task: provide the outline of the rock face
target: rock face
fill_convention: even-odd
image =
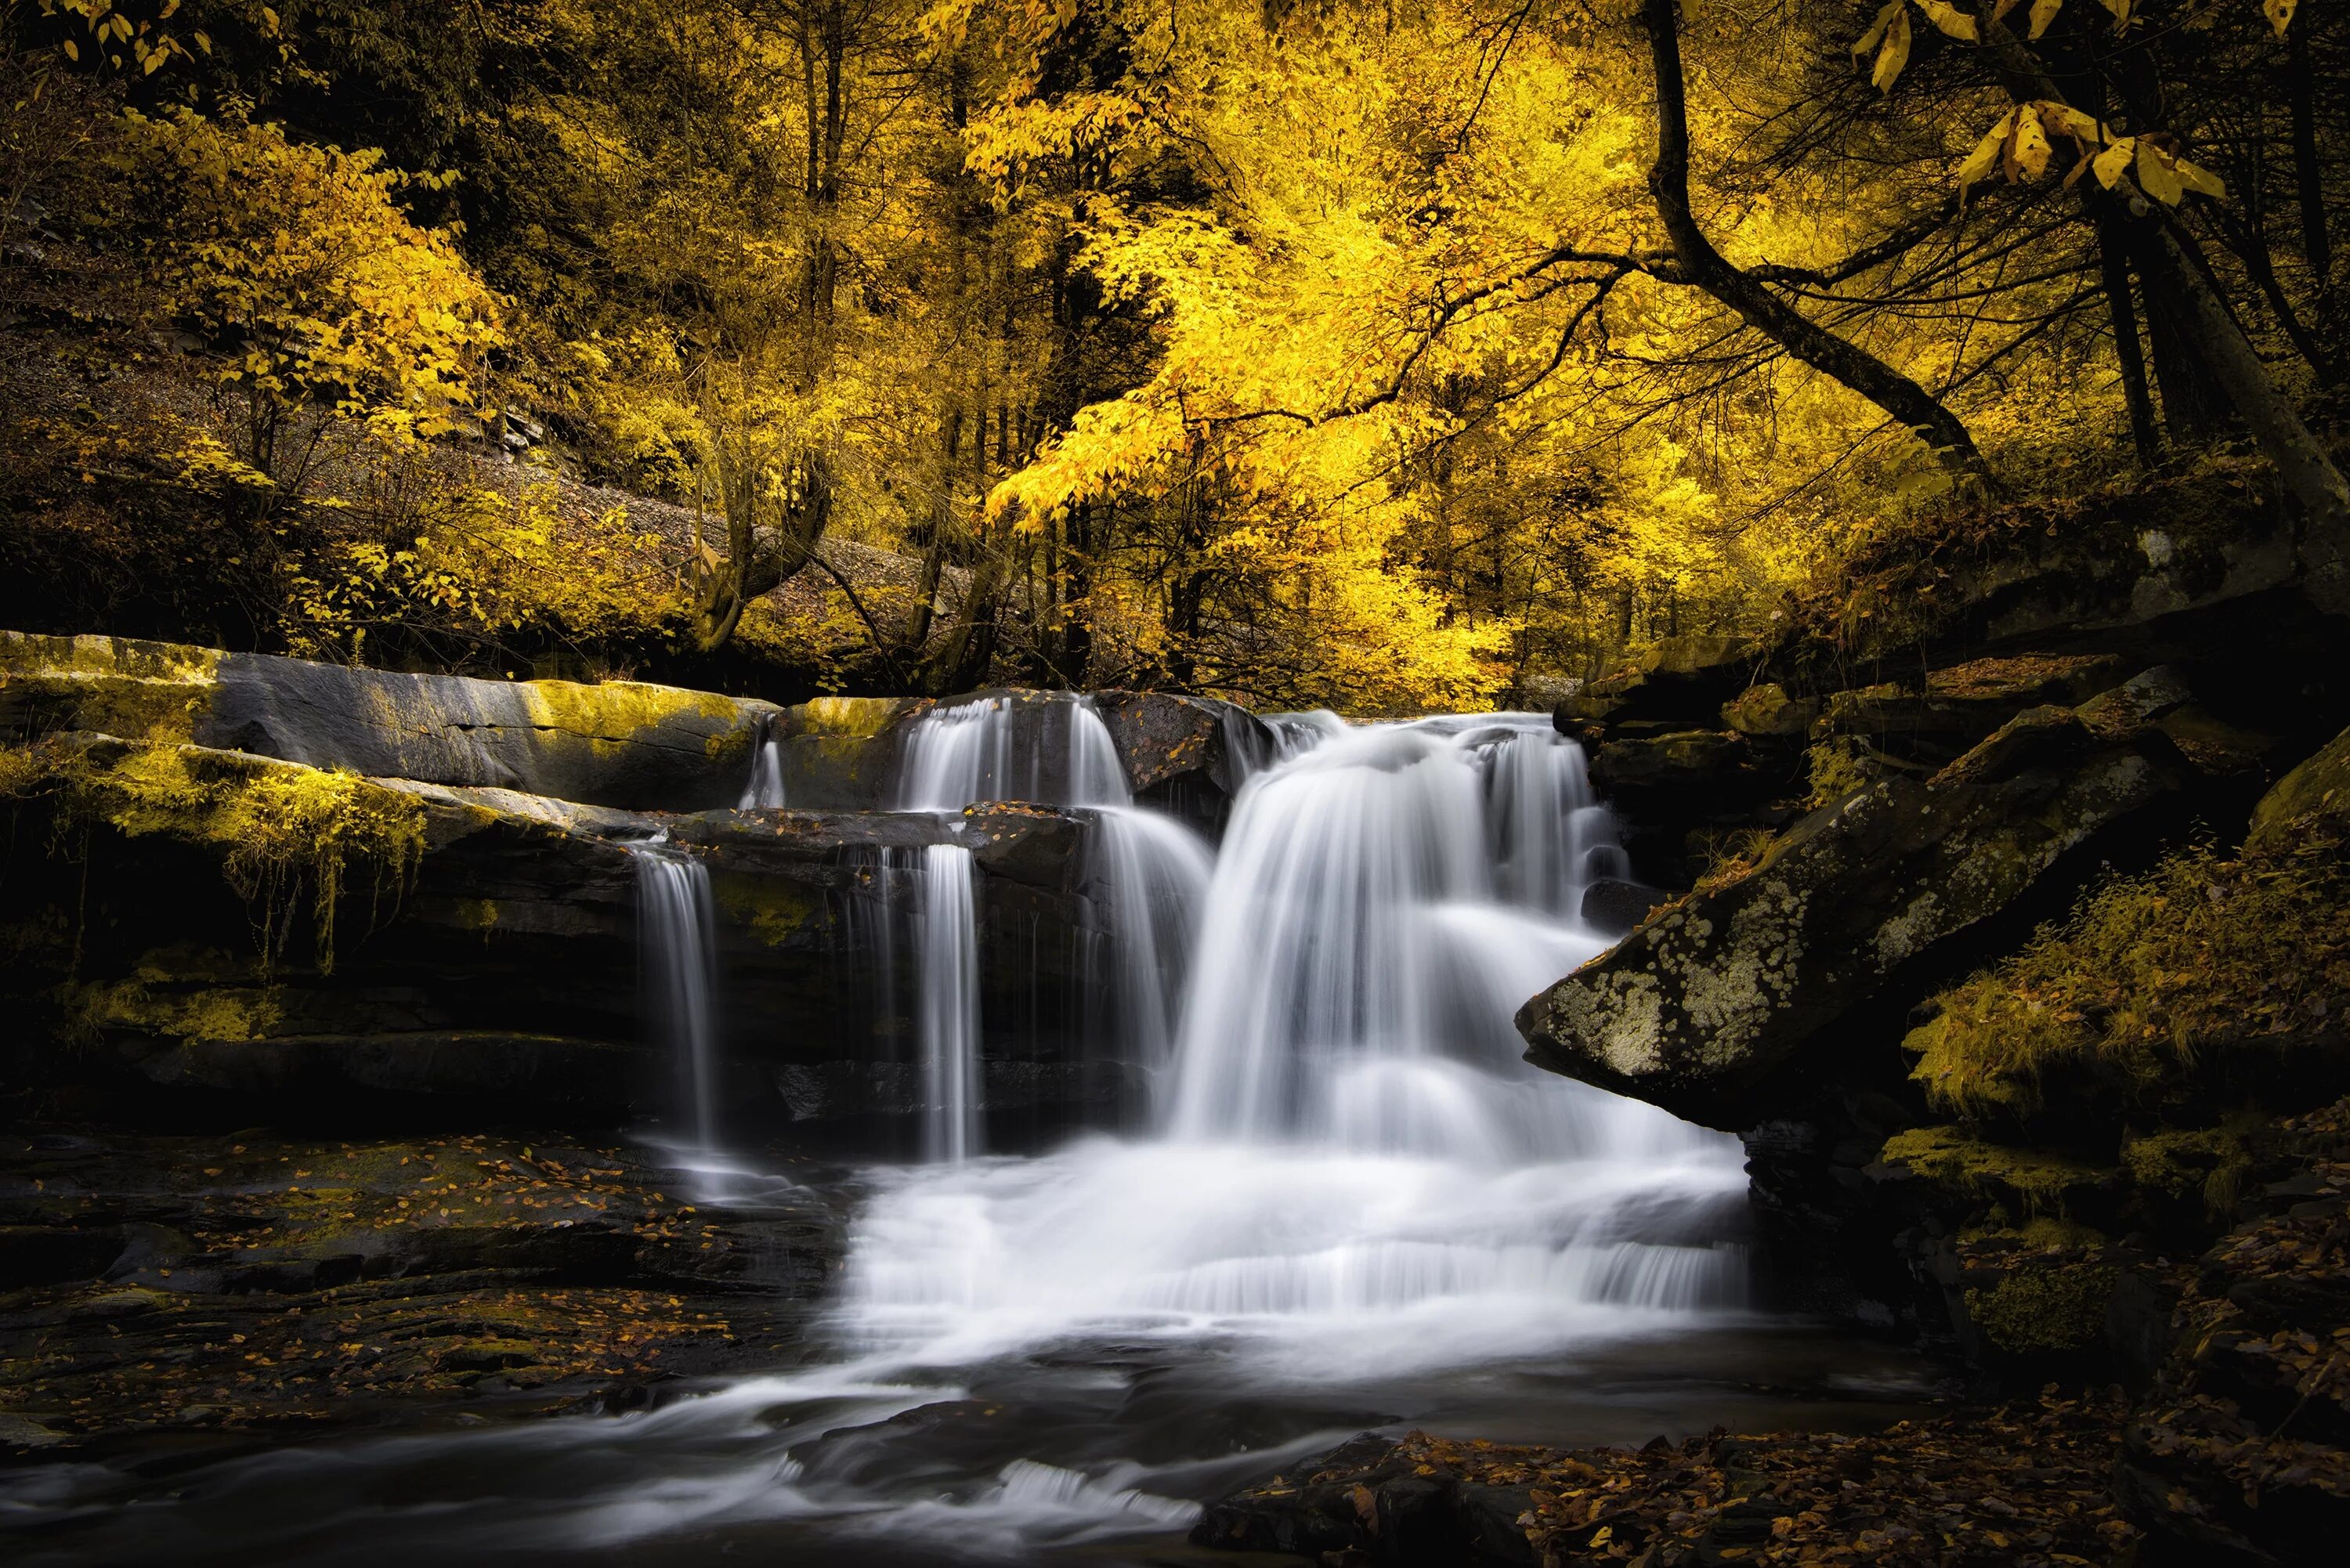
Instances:
[[[76,730],[173,739],[324,768],[451,785],[491,787],[593,805],[685,811],[731,805],[740,794],[755,735],[782,712],[772,704],[639,683],[509,682],[394,672],[98,637],[54,638],[0,632],[0,727],[20,733]]]
[[[1804,819],[1770,846],[1760,864],[1654,915],[1625,941],[1527,1004],[1518,1017],[1536,1064],[1651,1101],[1689,1117],[1735,1130],[1773,1114],[1757,1092],[1788,1093],[1788,1064],[1900,972],[1950,957],[1954,940],[2060,875],[2110,833],[2181,795],[2194,772],[2149,713],[2042,707],[2020,715],[1929,781],[1888,780]]]

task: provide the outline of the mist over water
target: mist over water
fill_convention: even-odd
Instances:
[[[879,886],[920,898],[910,950],[885,943],[877,961],[916,971],[926,1106],[925,1159],[858,1175],[839,1287],[788,1355],[801,1365],[633,1416],[545,1422],[470,1436],[350,1441],[218,1466],[165,1508],[175,1530],[236,1540],[239,1561],[403,1561],[456,1542],[461,1561],[560,1551],[593,1561],[690,1563],[746,1548],[817,1551],[823,1562],[1029,1561],[1128,1537],[1158,1563],[1205,1499],[1370,1426],[1413,1421],[1473,1435],[1629,1442],[1734,1417],[1762,1333],[1747,1307],[1742,1154],[1736,1141],[1523,1064],[1516,1007],[1606,945],[1576,915],[1588,879],[1623,871],[1622,850],[1575,749],[1537,715],[1487,715],[1348,729],[1326,716],[1278,719],[1253,756],[1218,852],[1188,826],[1135,804],[1109,734],[1087,700],[972,701],[934,710],[908,739],[898,807],[949,815],[977,800],[1014,797],[1091,808],[1090,868],[1112,908],[1100,1049],[1140,1066],[1152,1088],[1148,1128],[1018,1157],[983,1147],[972,857],[951,843]],[[670,909],[679,875],[671,857],[644,853],[647,911]]]

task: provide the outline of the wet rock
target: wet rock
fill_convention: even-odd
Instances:
[[[1928,782],[1889,779],[1802,820],[1740,874],[1691,898],[1524,1007],[1518,1017],[1536,1064],[1643,1098],[1709,1125],[1742,1128],[1802,1098],[1792,1088],[1822,1032],[1899,980],[1970,957],[1965,935],[2049,883],[2079,877],[2101,843],[2182,797],[2192,773],[2169,738],[2151,727],[2102,734],[2075,711],[2049,706],[2023,713]]]
[[[772,704],[635,682],[502,681],[397,672],[93,636],[65,638],[0,632],[0,725],[20,735],[52,730],[99,731],[131,738],[182,741],[319,767],[450,785],[488,787],[600,805],[689,811],[730,804],[739,795],[755,733],[780,712]]]
[[[1584,923],[1602,931],[1628,932],[1674,896],[1665,891],[1643,884],[1617,878],[1598,878],[1587,886],[1579,912]]]
[[[1593,783],[1612,800],[1621,797],[1637,809],[1636,796],[1650,794],[1694,796],[1712,794],[1735,774],[1749,755],[1747,743],[1738,733],[1687,730],[1646,739],[1613,740],[1601,746],[1590,763]]]
[[[1439,1563],[1507,1568],[1530,1568],[1541,1559],[1518,1521],[1532,1502],[1524,1488],[1481,1482],[1421,1464],[1396,1440],[1367,1433],[1329,1452],[1297,1464],[1293,1477],[1281,1477],[1210,1504],[1190,1535],[1196,1544],[1232,1550],[1272,1552],[1372,1564],[1405,1565]]]

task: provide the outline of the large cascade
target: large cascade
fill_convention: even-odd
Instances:
[[[895,1017],[893,970],[910,971],[928,1158],[858,1172],[837,1284],[802,1343],[775,1347],[779,1367],[628,1415],[288,1450],[175,1478],[171,1516],[271,1546],[241,1561],[712,1563],[754,1557],[874,1565],[1046,1563],[1118,1568],[1170,1560],[1168,1541],[1211,1498],[1374,1426],[1634,1443],[1730,1419],[1762,1376],[1737,1241],[1745,1182],[1737,1142],[1523,1064],[1511,1012],[1604,943],[1576,918],[1584,885],[1623,863],[1576,751],[1535,714],[1347,727],[1326,716],[1291,717],[1249,758],[1221,852],[1134,801],[1109,732],[1087,700],[987,699],[933,709],[909,736],[897,805],[940,817],[937,835],[854,867],[885,1010]],[[1055,804],[1091,819],[1086,868],[1117,950],[1093,968],[1107,998],[1101,1050],[1148,1070],[1156,1093],[1146,1131],[1090,1134],[1043,1156],[989,1154],[981,1139],[981,977],[993,963],[965,805],[999,797]],[[696,1136],[717,1136],[708,884],[698,863],[658,843],[635,845],[651,996],[684,1070]]]

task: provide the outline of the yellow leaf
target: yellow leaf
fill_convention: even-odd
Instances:
[[[2284,36],[2297,8],[2297,0],[2264,0],[2262,10],[2273,27],[2276,36],[2281,38]]]
[[[2043,36],[2060,11],[2064,0],[2033,0],[2029,15],[2029,37],[2035,41]]]
[[[2096,119],[2071,106],[2048,100],[2041,100],[2033,105],[2043,126],[2052,131],[2070,136],[2074,140],[2092,146],[2102,145],[2106,139],[2106,130]]]
[[[2184,193],[2184,185],[2169,161],[2152,146],[2140,142],[2136,163],[2136,173],[2139,182],[2148,195],[2167,205],[2177,205]]]
[[[2134,0],[2100,0],[2101,4],[2116,17],[2116,32],[2123,30],[2126,26],[2134,8]]]
[[[1978,25],[1974,16],[1959,10],[1947,0],[1918,0],[1918,6],[1932,25],[1947,36],[1972,43],[1978,40]]]
[[[68,59],[78,62],[79,57],[78,47],[72,39],[68,38],[63,41],[62,47]]]
[[[2092,165],[2092,171],[2102,187],[2110,189],[2129,167],[2136,155],[2136,138],[2126,137],[2117,140],[2096,156]]]
[[[2051,145],[2038,116],[2031,106],[2025,106],[2019,110],[2014,135],[2010,145],[2012,172],[2023,179],[2035,179],[2045,173],[2050,161]]]
[[[1856,57],[1866,56],[1878,47],[1895,17],[1902,11],[1907,0],[1888,0],[1874,18],[1870,27],[1853,44],[1851,52]]]
[[[1878,55],[1872,74],[1872,82],[1880,91],[1888,93],[1907,63],[1912,41],[1911,30],[1906,10],[1897,11],[1888,27],[1883,47]]]
[[[2224,183],[2220,177],[2184,158],[2178,158],[2172,161],[2174,170],[2185,188],[2214,199],[2224,199],[2226,192]]]
[[[1966,192],[1971,185],[1988,178],[1998,165],[2002,149],[2012,128],[2016,111],[2010,109],[1981,140],[1958,170],[1956,177],[1962,201]]]

